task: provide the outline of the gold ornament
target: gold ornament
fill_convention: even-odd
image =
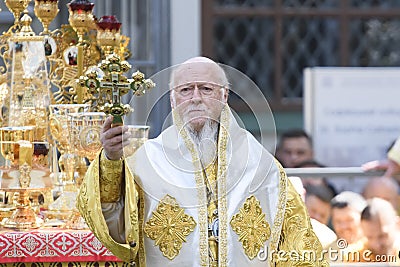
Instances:
[[[5,0],[5,3],[9,10],[13,13],[14,19],[14,25],[9,28],[8,33],[10,33],[14,30],[18,31],[20,26],[20,17],[22,12],[28,7],[30,0]]]
[[[133,74],[132,79],[126,78],[123,74],[131,69],[131,65],[126,61],[122,60],[117,54],[111,54],[98,65],[99,70],[104,73],[104,77],[98,79],[98,74],[94,71],[89,73],[85,76],[81,76],[77,82],[82,89],[86,87],[86,92],[91,96],[87,98],[87,102],[90,102],[92,109],[95,110],[99,109],[107,114],[111,114],[114,118],[113,122],[113,126],[123,125],[122,116],[132,111],[130,106],[126,104],[124,106],[121,102],[121,97],[132,90],[133,94],[138,96],[144,94],[146,90],[152,89],[155,85],[151,80],[145,78],[143,73],[137,71]]]
[[[255,258],[260,250],[264,245],[264,244],[269,238],[271,234],[270,226],[269,225],[265,218],[265,214],[263,213],[261,208],[260,203],[254,196],[250,196],[252,197],[247,198],[245,202],[239,212],[233,216],[230,222],[232,228],[236,233],[239,237],[239,241],[242,242],[243,247],[247,256],[251,259]]]
[[[34,12],[38,19],[39,19],[43,26],[43,30],[42,34],[44,35],[46,34],[50,34],[48,27],[57,15],[59,11],[58,6],[58,1],[56,0],[35,0]]]
[[[148,237],[155,241],[155,245],[159,246],[160,249],[164,256],[171,260],[175,258],[179,253],[183,242],[186,242],[186,237],[194,230],[196,223],[192,217],[184,213],[184,209],[177,204],[176,199],[168,195],[166,195],[160,202],[149,221],[145,223],[144,231]]]
[[[77,155],[82,157],[86,157],[91,163],[101,149],[102,145],[100,141],[100,137],[102,126],[105,121],[107,116],[102,112],[84,112],[82,113],[78,113],[70,114],[71,134],[71,144],[73,152]]]

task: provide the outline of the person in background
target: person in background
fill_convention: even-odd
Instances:
[[[365,237],[360,225],[361,213],[363,211],[367,204],[364,198],[359,194],[349,191],[345,191],[335,196],[331,201],[331,210],[332,224],[333,228],[339,239],[344,239],[350,247],[350,245],[353,246],[354,251],[355,250],[363,249],[365,241]]]
[[[312,176],[314,177],[301,177],[304,186],[306,187],[309,185],[320,185],[328,187],[333,193],[336,196],[337,192],[335,188],[326,177],[318,177]],[[326,166],[320,163],[315,160],[307,160],[302,162],[301,162],[294,167],[295,168],[322,168],[326,167]]]
[[[328,225],[331,213],[331,207],[330,202],[334,196],[334,192],[328,187],[322,184],[323,185],[309,185],[305,187],[306,192],[305,199],[305,204],[309,214],[311,218],[313,218],[326,225]]]
[[[400,247],[400,242],[399,219],[392,205],[386,200],[379,198],[373,198],[368,200],[368,204],[362,212],[361,215],[361,226],[367,239],[366,245],[366,249],[370,250],[373,254],[368,256],[371,261],[392,261],[387,257],[383,257],[381,256],[394,255],[397,260]]]
[[[314,185],[321,185],[326,184],[327,180],[323,177],[316,177],[312,176],[314,177],[301,177],[302,182],[305,187],[311,184]],[[294,166],[294,168],[321,168],[325,167],[325,166],[314,160],[307,160],[303,161]]]
[[[393,178],[389,177],[375,177],[370,179],[369,179],[363,190],[362,194],[365,199],[380,198],[385,200],[392,204],[393,208],[397,211],[399,210],[399,186],[397,182]]]
[[[285,168],[294,168],[298,164],[307,160],[313,160],[313,153],[312,140],[310,136],[304,131],[299,129],[292,129],[294,130],[287,131],[282,134],[279,141],[276,153],[276,157],[281,163]]]

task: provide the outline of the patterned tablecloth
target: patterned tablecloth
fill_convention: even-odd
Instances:
[[[20,232],[0,229],[0,263],[23,262],[105,262],[107,261],[116,262],[121,261],[116,257],[106,248],[101,244],[91,231],[87,230],[68,230],[51,228],[49,229],[41,229],[24,232]]]

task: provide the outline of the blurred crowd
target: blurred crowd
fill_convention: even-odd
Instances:
[[[400,138],[390,148],[387,159],[365,163],[362,167],[365,171],[381,169],[385,170],[384,176],[369,178],[365,186],[360,193],[349,191],[338,192],[326,177],[289,177],[289,179],[303,199],[311,219],[312,225],[325,250],[338,252],[334,258],[330,258],[331,261],[352,262],[386,262],[390,265],[400,266],[400,227],[399,218],[400,210],[399,181],[394,178],[396,174],[400,174]],[[302,130],[291,130],[281,134],[275,157],[287,168],[318,167],[324,167],[315,160],[313,149],[312,140],[308,134]]]

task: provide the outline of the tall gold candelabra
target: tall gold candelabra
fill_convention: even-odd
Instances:
[[[152,81],[144,78],[144,74],[138,71],[134,73],[130,80],[123,75],[131,66],[125,61],[131,54],[128,48],[129,38],[121,34],[121,24],[115,16],[104,16],[97,20],[92,13],[94,4],[87,0],[73,0],[68,4],[69,16],[69,25],[63,25],[58,29],[50,30],[51,23],[59,12],[58,0],[35,0],[34,12],[44,28],[37,36],[30,26],[32,21],[26,10],[31,0],[5,0],[6,5],[14,15],[14,24],[7,32],[0,36],[0,56],[6,64],[4,68],[0,67],[0,104],[1,108],[0,127],[32,127],[32,140],[27,143],[21,142],[13,146],[3,142],[1,148],[8,162],[0,168],[11,169],[19,175],[18,191],[22,188],[17,209],[19,213],[9,220],[8,227],[23,229],[39,227],[40,223],[30,211],[28,196],[38,196],[37,175],[47,181],[58,173],[57,155],[51,147],[56,147],[62,154],[59,160],[64,194],[54,203],[48,204],[50,211],[60,211],[65,212],[62,216],[68,217],[73,205],[77,190],[74,179],[84,171],[86,167],[83,157],[92,160],[101,147],[98,137],[100,127],[105,115],[95,116],[93,112],[66,118],[69,113],[77,113],[81,104],[96,112],[101,110],[116,117],[114,125],[121,124],[123,115],[132,108],[121,103],[121,96],[132,90],[135,95],[140,95],[155,85]],[[70,111],[60,116],[63,105],[71,105]],[[75,133],[63,128],[63,122],[70,126],[74,125]],[[4,171],[3,176],[5,183],[10,172]],[[69,138],[79,134],[72,144]],[[53,163],[51,176],[49,161]],[[51,183],[44,182],[45,185],[51,187]],[[94,88],[92,82],[99,83]],[[16,160],[22,157],[24,162]],[[91,127],[89,132],[86,126]]]

